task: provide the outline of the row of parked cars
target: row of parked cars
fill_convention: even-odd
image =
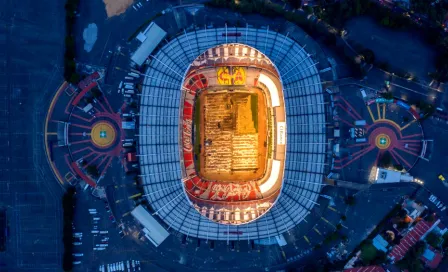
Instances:
[[[430,201],[435,204],[437,208],[438,208],[442,211],[443,211],[447,208],[446,207],[442,201],[438,200],[436,196],[432,195],[429,198]]]
[[[99,266],[99,272],[110,272],[121,271],[130,272],[141,271],[141,268],[140,261],[132,260],[128,260],[125,262],[122,261],[120,262],[104,265]]]

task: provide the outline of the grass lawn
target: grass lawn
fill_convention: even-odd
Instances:
[[[253,119],[255,129],[258,134],[258,94],[251,94],[251,105],[252,121]]]

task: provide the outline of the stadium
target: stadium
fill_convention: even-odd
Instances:
[[[233,240],[270,238],[281,234],[300,224],[318,203],[318,198],[323,185],[326,161],[327,140],[326,131],[326,104],[319,67],[316,57],[306,51],[304,47],[286,35],[266,29],[224,27],[199,29],[176,36],[158,47],[151,57],[146,69],[140,101],[138,155],[140,162],[140,176],[150,210],[158,219],[170,229],[189,236],[210,240]]]

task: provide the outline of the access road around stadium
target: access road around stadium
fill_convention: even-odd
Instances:
[[[173,262],[173,264],[184,265],[191,268],[196,267],[206,268],[215,267],[217,259],[221,259],[222,267],[233,267],[236,269],[245,269],[242,267],[268,267],[274,265],[285,265],[299,260],[304,256],[305,248],[311,249],[313,244],[322,240],[326,232],[334,230],[334,226],[339,222],[340,214],[334,212],[325,208],[327,205],[327,199],[320,199],[322,207],[312,213],[303,223],[300,229],[292,230],[286,235],[286,239],[291,243],[282,249],[277,246],[256,246],[254,248],[246,241],[236,242],[233,250],[228,242],[215,242],[215,248],[212,252],[204,239],[197,249],[198,241],[190,237],[186,238],[187,243],[180,248],[176,245],[183,239],[182,235],[174,233],[157,250],[160,255]],[[132,199],[126,199],[136,194],[132,187],[126,186],[114,185],[114,190],[110,193],[106,189],[110,202],[114,207],[117,220],[121,219],[120,213],[124,216],[123,220],[127,223],[126,227],[129,232],[136,230],[132,219],[128,214],[134,204]],[[154,251],[150,245],[145,245],[141,251],[146,253]],[[103,179],[115,182],[112,177]],[[132,236],[127,236],[123,239],[130,239]],[[98,264],[98,259],[93,262]]]
[[[196,239],[189,237],[186,238],[187,243],[179,248],[179,244],[182,239],[182,235],[173,235],[157,249],[156,255],[163,256],[172,263],[166,265],[169,267],[176,264],[182,267],[219,268],[226,269],[224,268],[233,267],[247,271],[244,267],[254,267],[255,272],[260,267],[268,267],[274,265],[285,265],[303,260],[304,256],[314,256],[310,253],[313,246],[323,240],[327,232],[333,231],[340,219],[341,213],[344,214],[344,205],[342,200],[335,201],[336,205],[333,210],[325,208],[328,204],[327,200],[322,198],[318,200],[321,205],[304,221],[298,229],[293,229],[284,235],[289,244],[282,248],[275,246],[257,246],[253,249],[246,241],[235,242],[235,251],[232,251],[231,246],[225,241],[215,243],[215,248],[212,252],[204,241],[202,241],[200,247],[196,248],[198,243]],[[124,187],[118,186],[113,194],[116,199],[111,199],[110,203],[116,203],[116,215],[118,221],[121,213],[125,220],[129,222],[129,228],[132,228],[133,221],[129,214],[130,209],[129,204],[133,200],[127,200],[128,197],[135,195],[135,191],[129,186]],[[119,81],[123,79],[123,74],[118,74],[117,70],[110,69],[110,73],[114,75],[110,78],[109,85],[114,80],[117,87]],[[291,31],[291,25],[286,25],[291,36],[304,37],[300,30]],[[153,251],[152,246],[147,245],[139,251],[148,253]],[[315,51],[311,45],[308,45],[308,50]],[[221,265],[216,264],[219,259]],[[123,239],[129,239],[128,236]],[[158,260],[159,263],[164,261]]]
[[[181,245],[184,235],[175,232],[157,249],[147,243],[143,244],[129,235],[115,243],[120,250],[106,250],[106,254],[96,255],[102,258],[92,258],[94,264],[107,263],[107,257],[121,260],[123,254],[121,250],[130,252],[130,243],[136,243],[140,248],[131,254],[140,255],[141,260],[154,261],[168,268],[174,268],[187,270],[204,269],[228,269],[232,266],[236,270],[241,269],[245,271],[258,271],[262,268],[278,265],[283,266],[295,263],[305,262],[305,256],[317,258],[325,253],[325,247],[319,252],[310,253],[314,245],[321,242],[328,233],[332,232],[340,221],[340,216],[346,212],[346,208],[341,197],[349,193],[344,189],[326,187],[324,193],[333,197],[336,205],[328,208],[329,200],[321,198],[317,201],[320,205],[315,207],[308,217],[297,227],[284,234],[289,244],[282,248],[275,246],[257,246],[253,247],[246,241],[236,241],[234,251],[227,241],[216,242],[214,250],[209,249],[209,245],[203,240],[199,243],[197,239],[190,237],[186,237],[186,244]],[[107,175],[103,182],[108,182],[114,186],[109,186],[107,192],[110,204],[117,220],[123,219],[127,224],[127,230],[138,230],[129,212],[136,204],[132,196],[138,194],[138,190],[132,184],[134,178],[125,176],[118,163],[117,167],[112,167],[113,171],[106,171]],[[126,74],[109,65],[107,83],[110,88],[109,93],[114,93],[116,87]],[[290,32],[290,36],[299,39],[306,36],[299,29],[291,30],[291,25],[282,25],[283,33]],[[104,54],[112,59],[120,53],[115,54],[116,45],[111,41],[108,45],[105,38],[99,41],[98,45],[105,45],[106,53],[108,48],[115,51],[112,55]],[[208,21],[216,15],[216,10],[208,11],[203,9],[197,12],[194,21],[208,14]],[[170,22],[173,18],[171,13],[158,22],[167,29],[173,29]],[[188,25],[193,19],[187,11],[180,11],[187,19]],[[88,204],[85,208],[98,206],[98,212],[104,203]],[[305,37],[304,41],[308,43],[307,50],[316,51],[310,43]],[[122,52],[133,51],[122,46]],[[78,221],[84,220],[90,215],[84,214],[84,218]],[[117,231],[114,227],[108,231]],[[265,19],[261,18],[261,22],[265,23]],[[240,19],[235,15],[235,20]],[[178,32],[176,28],[173,34]],[[90,61],[93,55],[89,55]],[[110,99],[111,103],[115,99]]]

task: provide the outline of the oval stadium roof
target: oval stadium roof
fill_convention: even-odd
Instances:
[[[220,240],[258,239],[276,236],[298,225],[310,212],[315,205],[323,184],[326,146],[327,142],[325,131],[325,103],[317,64],[304,48],[288,37],[267,29],[241,28],[215,28],[198,30],[177,36],[164,45],[152,56],[145,76],[140,103],[138,154],[140,158],[141,176],[146,196],[153,214],[158,216],[170,228],[186,235],[205,239]],[[181,117],[182,86],[185,74],[191,63],[207,49],[226,43],[235,43],[244,44],[257,49],[264,54],[273,62],[281,76],[286,111],[287,135],[288,141],[283,186],[279,197],[275,204],[266,214],[254,221],[243,225],[223,225],[209,220],[198,213],[186,197],[182,180],[181,157],[182,144],[180,127]]]

